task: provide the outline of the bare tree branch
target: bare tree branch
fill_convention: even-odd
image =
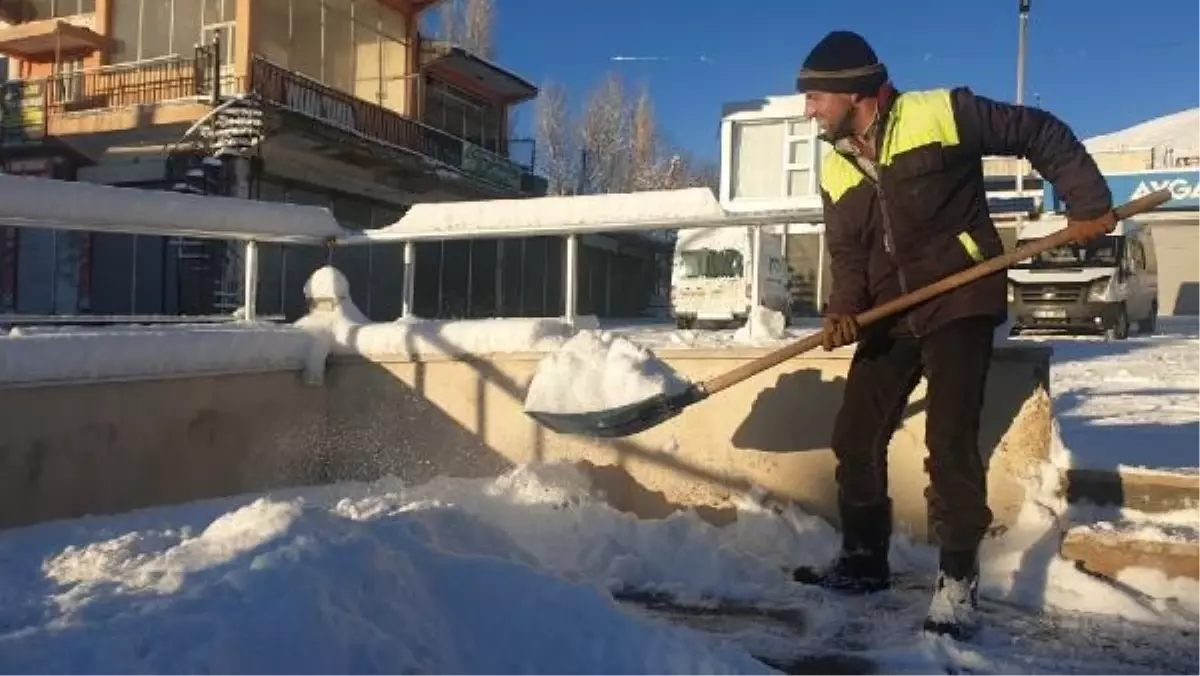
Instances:
[[[541,88],[536,104],[535,134],[537,141],[537,152],[538,164],[548,183],[547,193],[553,195],[569,194],[574,192],[577,161],[574,127],[568,107],[565,89],[556,83],[546,82]]]
[[[452,44],[460,44],[464,37],[465,31],[465,15],[462,3],[463,0],[443,0],[440,7],[439,20],[439,31],[441,39]]]
[[[583,152],[585,191],[607,193],[628,190],[631,160],[629,154],[632,147],[630,115],[622,81],[617,74],[609,72],[590,95],[584,112],[580,135]]]
[[[495,16],[495,9],[494,0],[466,0],[464,15],[464,30],[462,46],[474,53],[484,58],[491,59],[494,55],[494,48],[493,35]]]

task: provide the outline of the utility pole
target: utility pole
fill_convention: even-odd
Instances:
[[[1027,31],[1031,0],[1018,0],[1019,20],[1017,67],[1017,86],[1015,104],[1023,105],[1024,98]],[[1017,197],[1023,196],[1024,187],[1023,183],[1025,158],[1017,158],[1015,177],[1016,193]]]

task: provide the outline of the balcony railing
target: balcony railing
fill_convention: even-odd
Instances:
[[[221,92],[254,94],[263,104],[289,110],[367,139],[421,155],[477,179],[513,191],[526,192],[537,189],[538,181],[529,168],[501,155],[379,105],[329,87],[257,56],[253,57],[247,82],[236,81],[230,76],[221,77]],[[46,136],[48,120],[57,115],[198,98],[210,94],[216,64],[201,55],[194,57],[171,57],[57,75],[37,80],[4,83],[0,103],[0,145],[8,147],[39,142]]]
[[[212,80],[202,76],[201,59],[173,56],[157,59],[58,74],[46,78],[7,82],[0,86],[0,144],[7,147],[38,142],[45,138],[50,120],[57,115],[87,112],[130,106],[193,99],[207,92],[206,83]],[[235,88],[232,78],[226,78],[225,87]]]
[[[416,153],[435,160],[476,178],[515,191],[523,190],[523,175],[531,173],[530,169],[496,153],[379,105],[327,86],[303,75],[277,65],[256,55],[251,62],[250,88],[262,101],[287,109],[371,140]]]

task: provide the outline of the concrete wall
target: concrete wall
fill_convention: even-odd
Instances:
[[[438,475],[491,476],[517,462],[583,459],[614,506],[648,517],[664,516],[679,505],[697,506],[717,523],[732,515],[731,500],[755,482],[834,521],[834,461],[826,444],[849,360],[849,351],[792,360],[689,409],[679,417],[633,438],[600,441],[561,437],[536,426],[521,410],[524,391],[542,354],[523,354],[471,359],[381,360],[331,357],[324,386],[304,385],[299,373],[286,372],[0,389],[0,527],[292,485],[347,479],[372,479],[389,472],[416,483]],[[987,398],[983,442],[990,454],[990,497],[999,524],[1010,523],[1024,497],[1021,480],[1033,476],[1048,451],[1049,409],[1046,391],[1048,352],[1038,349],[999,349]],[[918,388],[892,446],[891,475],[899,530],[924,535],[923,388]],[[754,350],[668,351],[660,354],[687,377],[702,378],[722,372],[759,353]]]
[[[1154,240],[1158,269],[1159,315],[1200,315],[1200,260],[1196,254],[1200,249],[1200,225],[1194,217],[1175,222],[1169,221],[1154,221],[1150,223]]]

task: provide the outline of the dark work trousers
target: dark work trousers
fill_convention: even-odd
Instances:
[[[956,319],[920,339],[870,335],[859,344],[847,377],[842,406],[835,421],[831,445],[838,461],[836,473],[840,501],[845,505],[867,507],[888,501],[887,449],[912,392],[923,374],[927,380],[925,440],[929,451],[925,465],[931,482],[926,491],[930,530],[934,541],[944,549],[954,551],[975,549],[992,521],[992,514],[987,505],[986,470],[979,448],[979,428],[986,380],[991,360],[994,322],[991,316]]]

